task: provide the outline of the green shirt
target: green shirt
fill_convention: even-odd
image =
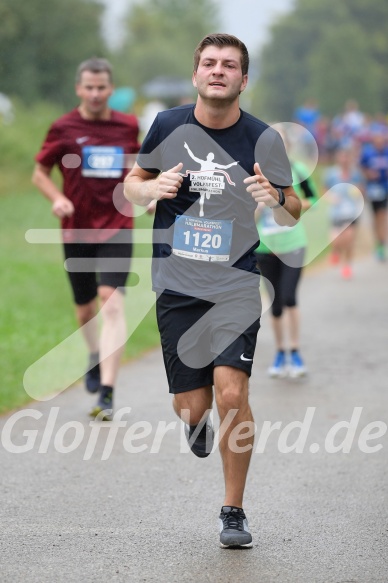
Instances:
[[[276,223],[273,217],[273,211],[268,207],[264,207],[258,220],[257,226],[260,237],[260,245],[255,251],[259,253],[273,253],[277,255],[288,253],[300,248],[306,247],[307,243],[307,237],[305,229],[303,225],[300,221],[293,227],[281,226]],[[309,175],[309,171],[301,162],[291,162],[294,189],[300,199],[307,198],[313,204],[318,199],[318,194],[316,186],[310,178],[302,179]]]

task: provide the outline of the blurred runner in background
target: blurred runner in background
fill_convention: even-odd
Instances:
[[[113,91],[111,64],[104,59],[93,58],[79,64],[76,77],[76,93],[80,101],[80,105],[53,123],[36,158],[37,163],[33,175],[33,182],[52,203],[52,213],[61,220],[66,267],[73,293],[77,320],[81,328],[90,354],[85,381],[87,390],[92,393],[99,393],[97,403],[89,414],[105,419],[111,419],[113,390],[126,338],[126,329],[123,294],[130,267],[132,248],[131,230],[133,226],[131,207],[118,186],[123,180],[126,156],[139,151],[138,136],[138,123],[136,117],[110,109],[107,102]],[[54,166],[58,166],[63,178],[63,189],[59,188],[50,176]],[[96,316],[99,308],[98,299],[101,305],[102,327],[100,335]]]
[[[257,261],[261,273],[270,284],[267,288],[273,302],[271,306],[272,316],[272,324],[275,338],[276,352],[272,366],[268,370],[269,377],[283,377],[288,374],[294,378],[305,375],[307,371],[300,352],[300,314],[297,298],[297,290],[302,273],[307,244],[307,236],[303,224],[299,223],[293,227],[281,226],[276,223],[268,208],[261,204],[257,208],[256,214],[257,226],[260,237],[260,245],[256,250]],[[302,213],[311,207],[317,199],[318,195],[317,188],[310,175],[309,169],[301,162],[293,159],[290,153],[290,145],[285,129],[279,129],[287,150],[291,165],[294,188],[301,200],[302,208]]]
[[[353,273],[352,266],[356,236],[356,226],[363,202],[360,193],[364,190],[363,178],[362,174],[355,164],[352,149],[348,147],[337,150],[335,157],[335,164],[326,169],[323,176],[323,183],[326,191],[330,191],[328,195],[331,204],[330,209],[330,218],[332,229],[332,242],[330,262],[334,265],[339,264],[341,268],[341,274],[344,279],[350,279]]]

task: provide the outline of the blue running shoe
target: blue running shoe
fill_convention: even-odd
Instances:
[[[297,350],[291,350],[290,361],[289,373],[291,378],[298,378],[307,375],[307,370],[299,353]]]
[[[276,355],[272,366],[268,370],[268,375],[272,378],[278,378],[285,377],[287,373],[285,353],[284,350],[279,350]]]

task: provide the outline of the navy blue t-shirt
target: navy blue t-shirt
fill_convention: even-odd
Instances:
[[[168,170],[182,162],[183,166],[181,173],[184,179],[175,199],[163,199],[157,203],[154,221],[153,270],[153,289],[158,292],[167,291],[205,298],[220,292],[258,284],[256,262],[254,251],[259,244],[257,229],[254,219],[256,204],[243,181],[248,176],[254,174],[254,162],[258,162],[264,175],[276,186],[284,188],[292,184],[292,174],[282,139],[278,133],[266,124],[243,111],[235,124],[227,128],[218,130],[205,127],[195,119],[195,105],[184,105],[158,114],[143,143],[138,158],[139,167],[156,174]]]
[[[367,197],[377,201],[380,200],[385,200],[388,196],[388,147],[384,147],[378,150],[373,144],[369,144],[363,148],[360,162],[361,168],[368,170],[374,170],[376,173],[376,178],[367,180],[367,186],[366,191]]]

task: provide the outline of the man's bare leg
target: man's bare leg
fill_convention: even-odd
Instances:
[[[98,322],[96,317],[97,313],[97,300],[94,299],[86,304],[79,305],[75,305],[75,310],[77,321],[82,333],[90,353],[91,354],[97,353],[99,350],[99,339]]]
[[[101,303],[101,309],[102,325],[100,337],[100,361],[101,383],[100,392],[97,404],[90,412],[91,417],[99,416],[103,420],[111,420],[113,409],[113,392],[126,339],[126,325],[123,294],[118,290],[109,286],[100,286],[98,289],[99,298]]]
[[[225,488],[224,506],[233,506],[243,508],[243,497],[249,465],[252,453],[254,437],[254,421],[248,401],[248,375],[243,371],[229,366],[219,366],[214,369],[215,396],[220,419],[221,429],[229,411],[237,411],[220,436],[220,449],[223,465]],[[240,431],[236,430],[232,435],[232,433],[239,424],[243,424]]]
[[[76,305],[75,308],[77,320],[89,352],[89,361],[86,372],[85,381],[85,385],[87,390],[92,393],[96,393],[100,387],[99,353],[99,329],[97,311],[97,300],[95,298],[86,304]]]
[[[100,286],[98,290],[101,306],[102,325],[100,339],[100,354],[101,384],[114,387],[116,380],[126,340],[126,324],[124,304],[124,295],[118,290],[108,286]]]

